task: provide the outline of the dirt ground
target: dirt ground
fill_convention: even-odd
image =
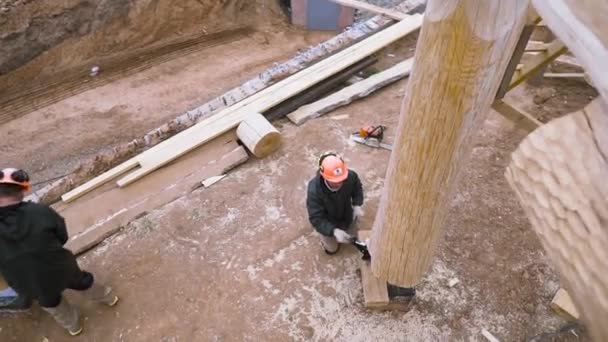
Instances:
[[[509,156],[526,134],[496,113],[490,113],[482,129],[476,134],[472,157],[458,186],[435,262],[419,288],[417,301],[409,312],[371,312],[362,308],[363,295],[357,268],[359,253],[347,247],[334,256],[325,255],[307,220],[305,205],[306,182],[314,175],[316,157],[329,148],[343,153],[350,168],[358,172],[364,183],[366,213],[359,229],[371,227],[380,196],[389,152],[354,144],[348,140],[348,134],[369,123],[389,126],[387,141],[392,139],[406,82],[401,81],[367,98],[298,127],[284,120],[275,123],[284,137],[282,149],[265,159],[252,159],[211,188],[196,191],[146,215],[80,258],[80,264],[114,287],[122,300],[114,310],[86,303],[73,292],[66,295],[80,306],[86,319],[84,335],[71,339],[36,305],[30,313],[0,317],[0,341],[66,341],[304,341],[483,341],[480,331],[485,328],[502,341],[528,341],[542,333],[553,332],[568,323],[550,310],[549,303],[560,285],[557,277],[503,175]],[[72,169],[82,157],[133,138],[244,81],[276,61],[285,60],[299,49],[330,37],[331,33],[310,33],[278,29],[272,32],[261,32],[160,64],[147,70],[75,96],[0,126],[0,133],[11,142],[1,146],[4,162],[31,170],[36,180],[49,179]],[[537,88],[524,85],[509,94],[509,99],[544,121],[583,107],[595,93],[583,81],[549,81]],[[412,39],[384,51],[380,66],[395,63],[412,54]],[[573,333],[540,336],[542,341],[587,341],[583,331],[578,339]],[[446,285],[454,277],[461,282],[451,289]]]

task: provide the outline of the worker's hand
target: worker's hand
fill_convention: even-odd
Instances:
[[[364,216],[364,212],[361,206],[353,206],[353,214],[355,218],[362,217]]]
[[[339,243],[348,243],[352,242],[353,238],[352,236],[347,233],[343,230],[338,228],[335,228],[333,234],[334,236]]]

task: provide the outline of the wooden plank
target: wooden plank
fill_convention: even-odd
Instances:
[[[560,288],[554,297],[551,303],[551,308],[560,314],[565,316],[570,319],[578,320],[580,317],[579,313],[574,304],[571,298],[566,290],[562,288]]]
[[[530,77],[534,75],[561,55],[567,51],[567,47],[559,40],[555,40],[552,42],[547,44],[547,50],[539,53],[533,56],[523,64],[523,66],[515,71],[507,90],[512,89],[523,82]]]
[[[335,109],[348,104],[357,99],[367,96],[377,90],[409,75],[413,64],[413,57],[379,73],[373,75],[364,80],[354,84],[316,102],[301,107],[292,113],[288,114],[288,118],[296,125],[300,125],[309,120],[323,115]]]
[[[608,157],[608,107],[599,96],[582,110],[550,121],[527,136],[513,153],[505,173],[508,183],[514,191],[549,258],[556,267],[577,308],[584,323],[594,341],[608,341],[608,327],[606,320],[608,313],[608,236]]]
[[[586,70],[594,85],[603,98],[608,102],[608,54],[608,9],[608,2],[593,0],[532,0],[532,4],[555,35],[568,46],[568,48]]]
[[[420,28],[423,15],[415,14],[404,20],[312,66],[301,71],[294,75],[275,84],[197,124],[135,157],[141,168],[118,180],[117,184],[121,187],[126,186],[146,175],[178,158],[184,154],[211,140],[221,134],[236,127],[249,113],[262,112],[342,70],[412,32]]]
[[[304,91],[277,105],[262,114],[270,121],[276,120],[284,117],[290,113],[296,110],[300,107],[316,101],[322,98],[347,81],[354,76],[353,75],[363,70],[377,62],[377,58],[370,56],[342,71]]]
[[[63,202],[67,203],[71,202],[84,195],[92,191],[106,183],[115,179],[137,167],[139,165],[137,161],[132,159],[105,173],[104,173],[81,186],[63,195],[61,198]]]
[[[499,99],[503,98],[510,88],[509,87],[514,74],[516,71],[521,70],[520,63],[522,57],[525,51],[525,48],[535,28],[535,22],[539,20],[538,18],[530,18],[529,14],[528,17],[527,22],[522,31],[503,76],[495,98]]]
[[[530,114],[514,107],[511,104],[507,103],[503,100],[496,100],[492,106],[493,109],[515,124],[518,127],[522,128],[528,132],[530,132],[542,125],[542,123]]]
[[[528,0],[501,1],[473,0],[444,0],[430,2],[425,14],[425,19],[418,39],[413,70],[408,83],[393,147],[384,183],[383,192],[373,227],[370,247],[373,274],[393,285],[403,287],[413,287],[418,284],[431,265],[456,186],[472,149],[473,136],[483,125],[527,19]]]
[[[328,0],[341,5],[361,10],[383,15],[387,15],[386,16],[396,20],[401,20],[405,19],[409,16],[404,13],[374,5],[360,1],[354,0]]]
[[[370,262],[365,260],[360,259],[359,264],[361,272],[364,297],[364,303],[365,307],[374,309],[375,308],[382,308],[387,306],[390,301],[388,294],[387,283],[375,277],[372,272]],[[364,241],[371,236],[371,231],[358,231],[358,240]]]
[[[492,342],[500,342],[497,338],[486,329],[484,327],[481,332],[483,337],[485,337],[487,341]]]
[[[585,78],[585,74],[583,73],[545,73],[544,76],[546,78],[570,78],[568,79],[577,78]]]
[[[233,140],[230,144],[224,145],[211,151],[207,149],[200,154],[198,150],[192,155],[176,163],[143,181],[128,189],[115,188],[100,194],[86,203],[74,202],[81,206],[71,208],[71,212],[85,206],[91,206],[104,207],[104,212],[94,207],[89,209],[87,215],[97,218],[93,224],[84,228],[82,232],[71,237],[66,246],[75,253],[81,253],[91,248],[119,230],[133,220],[180,197],[189,193],[195,184],[200,184],[201,180],[218,174],[222,174],[243,163],[249,158],[245,149]],[[107,204],[110,200],[114,203]],[[108,209],[114,209],[110,213]],[[215,157],[222,153],[226,154]]]

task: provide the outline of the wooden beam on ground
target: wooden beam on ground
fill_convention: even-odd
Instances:
[[[584,67],[595,86],[604,99],[608,101],[608,53],[608,6],[608,1],[582,0],[532,0],[532,4],[555,35],[566,44],[568,48],[577,59]]]
[[[528,135],[513,153],[505,174],[550,259],[557,269],[594,341],[608,341],[608,326],[605,321],[608,316],[608,212],[608,115],[608,107],[601,98],[597,98],[582,110],[553,120]]]
[[[362,1],[352,0],[329,0],[329,1],[348,7],[370,12],[377,14],[386,15],[386,16],[396,20],[401,20],[405,19],[409,16],[405,13],[390,9],[385,8],[367,3]]]
[[[567,51],[567,47],[561,42],[555,39],[553,42],[547,44],[547,50],[539,53],[533,56],[523,64],[522,68],[519,69],[514,72],[511,81],[506,89],[507,91],[512,89],[531,77],[535,75],[559,56]]]
[[[414,31],[419,30],[422,20],[422,15],[415,14],[376,34],[356,44],[309,67],[290,77],[279,82],[232,106],[221,111],[215,115],[204,120],[192,127],[157,145],[134,158],[141,167],[137,170],[118,180],[117,184],[121,187],[126,186],[174,160],[223,133],[238,126],[243,119],[251,113],[260,113],[344,69]]]
[[[335,109],[348,104],[358,99],[366,96],[383,87],[393,83],[409,75],[413,64],[413,57],[388,69],[373,75],[363,80],[345,88],[318,101],[301,107],[292,113],[288,114],[288,118],[296,125],[300,125],[309,120],[323,115]]]
[[[502,115],[517,126],[529,132],[531,132],[543,124],[530,114],[522,110],[515,108],[511,104],[507,103],[503,100],[496,100],[492,105],[492,109],[493,109]]]
[[[570,296],[566,290],[562,288],[560,288],[554,297],[551,303],[551,308],[559,314],[564,316],[569,319],[574,320],[578,320],[580,316]]]
[[[282,118],[301,107],[316,101],[324,97],[342,84],[347,82],[354,75],[377,62],[377,58],[370,56],[337,74],[302,92],[264,112],[264,116],[270,121],[276,120]]]
[[[584,73],[545,73],[544,76],[546,78],[558,78],[577,79],[582,78],[582,79],[586,78]]]
[[[108,172],[102,174],[94,178],[90,181],[80,187],[69,192],[63,195],[61,198],[63,202],[68,203],[73,201],[95,189],[99,186],[115,179],[134,169],[140,164],[135,160],[131,160],[127,162],[122,164]]]
[[[150,212],[187,194],[197,188],[202,188],[201,181],[206,180],[211,177],[225,174],[232,169],[248,160],[249,156],[245,148],[237,143],[234,132],[229,132],[183,158],[127,189],[118,188],[114,183],[109,183],[89,193],[77,201],[67,204],[60,202],[53,206],[68,222],[68,231],[70,239],[66,245],[71,251],[77,254],[84,252],[146,213]]]
[[[383,193],[374,223],[370,248],[373,272],[375,276],[397,286],[412,287],[418,283],[430,266],[461,168],[465,165],[472,148],[472,135],[479,130],[486,118],[527,19],[528,0],[501,1],[497,0],[430,0],[427,6],[423,26],[418,39],[413,70],[408,83],[395,142],[386,174]]]

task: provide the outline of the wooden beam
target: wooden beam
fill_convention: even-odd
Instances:
[[[500,99],[504,97],[507,92],[510,88],[511,79],[512,79],[515,72],[521,70],[522,66],[520,62],[526,47],[535,27],[535,23],[540,19],[536,16],[532,16],[529,10],[526,23],[521,33],[518,41],[512,54],[497,92],[496,99]]]
[[[386,281],[381,280],[375,277],[371,269],[370,261],[360,259],[359,264],[361,272],[363,293],[364,295],[364,307],[372,309],[381,309],[387,307],[390,302],[387,285]],[[358,231],[358,240],[364,241],[369,238],[371,231]]]
[[[515,124],[518,127],[530,132],[542,125],[542,123],[530,114],[526,112],[516,108],[502,100],[496,100],[492,105],[492,109],[493,109]]]
[[[354,0],[328,0],[330,1],[344,6],[353,8],[378,14],[385,15],[393,19],[397,20],[401,20],[405,19],[409,16],[405,13],[394,10],[381,7],[360,1]]]
[[[385,86],[393,83],[409,75],[413,62],[413,57],[379,73],[373,75],[359,82],[347,87],[316,102],[301,107],[292,113],[288,114],[288,118],[296,125],[300,125],[309,120],[323,115],[335,109],[348,104],[360,98],[364,97]]]
[[[608,6],[608,2],[592,0],[532,0],[533,5],[554,34],[567,45],[571,52],[584,67],[598,91],[604,99],[608,101],[608,53]]]
[[[601,98],[597,98],[582,110],[550,121],[527,136],[513,154],[505,175],[520,202],[550,259],[557,269],[594,341],[608,341],[608,326],[605,321],[608,316],[608,212],[608,124],[608,108]]]
[[[508,87],[507,86],[507,91],[512,89],[531,77],[535,75],[546,66],[549,64],[562,54],[567,51],[567,47],[561,42],[555,39],[553,42],[547,44],[547,50],[539,53],[533,56],[523,64],[522,68],[515,71]]]
[[[321,99],[329,94],[341,85],[345,83],[357,73],[363,70],[377,62],[377,58],[371,56],[338,73],[314,86],[271,108],[263,113],[266,118],[270,121],[276,120],[282,118],[303,106]]]
[[[422,15],[415,14],[404,20],[328,58],[237,103],[200,122],[194,126],[179,133],[170,139],[164,141],[131,159],[125,163],[137,162],[141,168],[121,179],[116,183],[122,187],[131,183],[197,147],[225,132],[236,127],[248,113],[262,112],[283,101],[295,94],[342,70],[393,42],[418,29],[422,21]],[[114,173],[116,169],[123,168],[124,163],[109,172]],[[103,185],[95,182],[94,186]],[[75,192],[81,191],[78,187]],[[85,183],[85,187],[91,186]]]
[[[117,178],[134,169],[139,166],[137,160],[130,160],[122,164],[115,168],[94,178],[90,181],[83,185],[63,195],[61,198],[63,202],[67,203],[71,202],[92,191],[100,186]]]
[[[585,78],[585,74],[583,73],[545,73],[544,76],[546,78],[566,78],[570,79],[575,78]]]
[[[413,70],[408,83],[394,146],[387,170],[382,197],[374,223],[370,247],[373,274],[396,286],[411,287],[417,284],[430,266],[461,168],[465,163],[472,147],[472,136],[483,124],[527,19],[528,0],[503,1],[495,0],[430,0],[426,9],[424,22],[418,39]]]

